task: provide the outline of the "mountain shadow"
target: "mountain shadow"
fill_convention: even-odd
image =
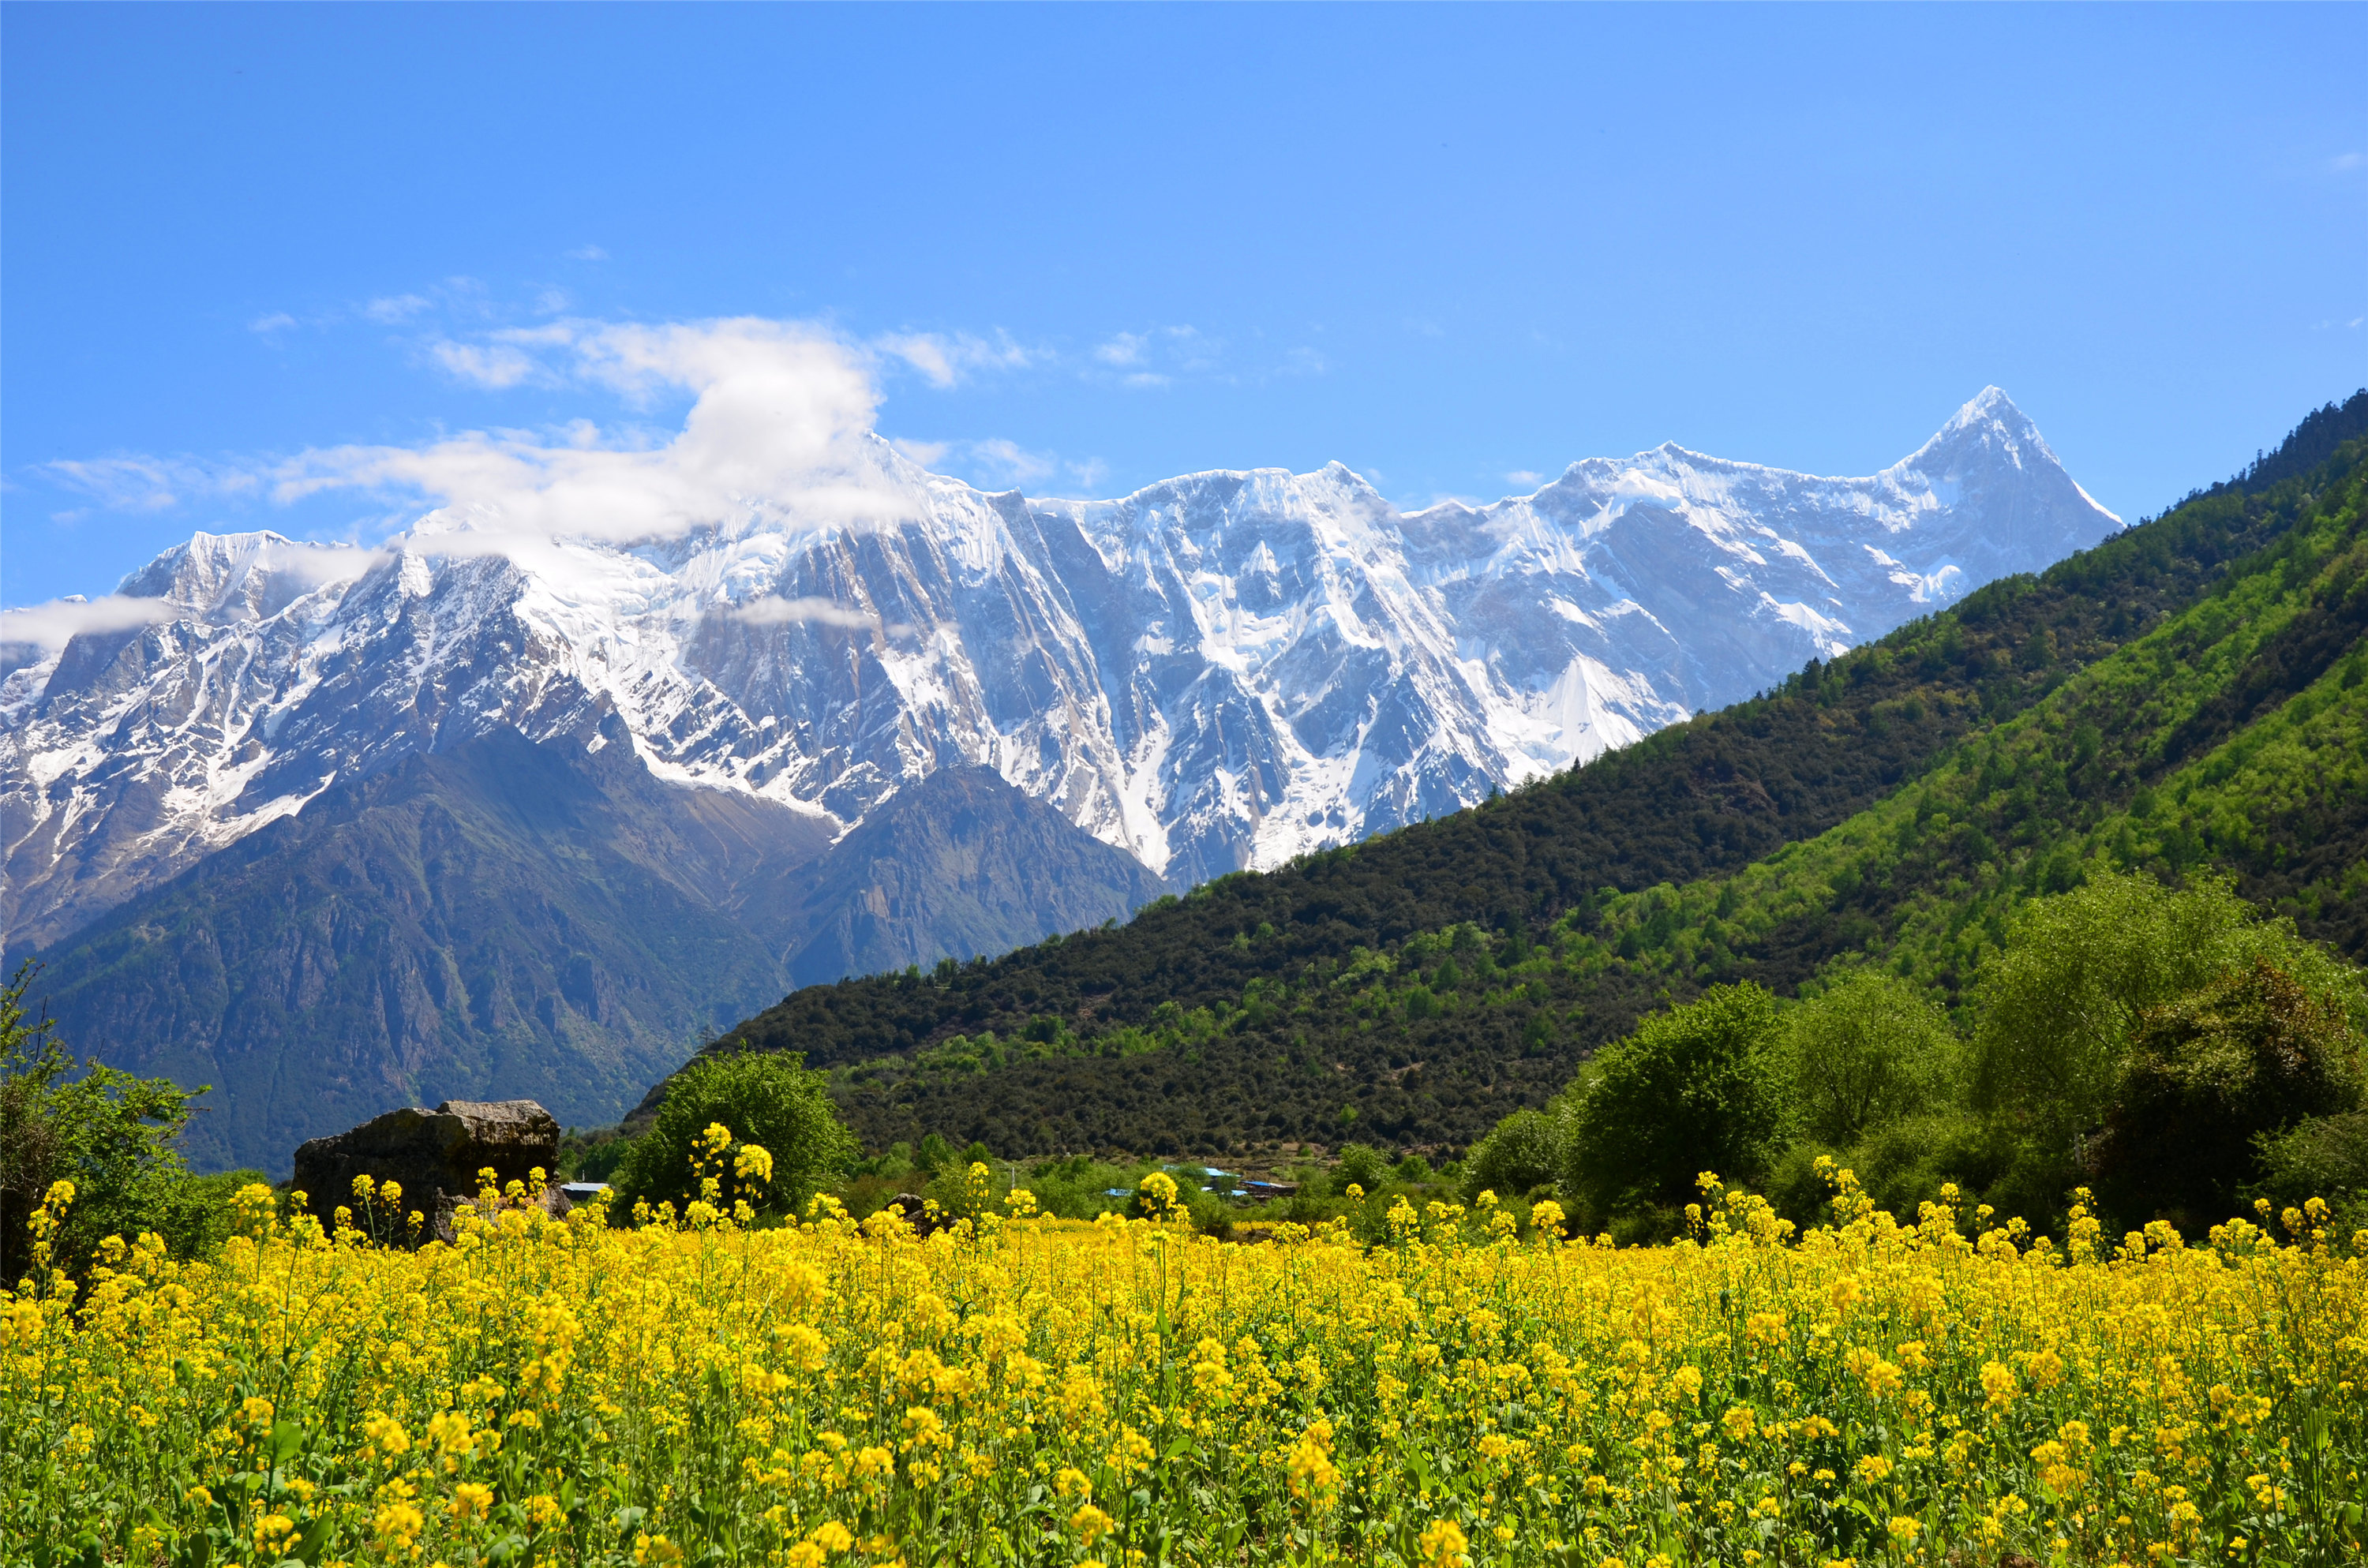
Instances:
[[[613,719],[599,748],[534,743],[507,730],[327,790],[302,812],[237,842],[44,953],[40,985],[68,1041],[116,1066],[213,1088],[188,1139],[194,1165],[287,1170],[295,1144],[401,1104],[456,1098],[533,1096],[572,1124],[612,1122],[649,1083],[725,1025],[811,979],[990,952],[1126,914],[1160,889],[1148,871],[990,774],[951,769],[833,847],[829,820],[735,792],[677,787],[653,777]]]

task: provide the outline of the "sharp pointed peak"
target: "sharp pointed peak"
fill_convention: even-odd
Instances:
[[[1943,428],[1943,433],[1984,422],[2009,423],[2027,426],[2032,423],[2002,388],[1991,383],[1986,386],[1958,410]]]

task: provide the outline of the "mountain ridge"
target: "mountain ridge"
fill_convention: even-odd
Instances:
[[[438,513],[378,553],[256,536],[199,536],[128,576],[117,609],[136,622],[0,660],[0,941],[49,947],[90,917],[351,778],[501,726],[585,744],[615,712],[647,766],[676,782],[760,796],[848,827],[941,764],[982,765],[1179,885],[1440,814],[1734,699],[2009,570],[2041,565],[2118,526],[2062,470],[2028,418],[1993,389],[1972,402],[1916,453],[1869,479],[1824,479],[1673,451],[1582,460],[1529,496],[1405,515],[1348,469],[1207,471],[1108,501],[1034,501],[930,475],[882,445],[877,460],[913,504],[902,518],[860,528],[749,514],[689,536],[629,546],[505,540],[465,516]]]
[[[393,1104],[528,1096],[575,1124],[609,1122],[647,1081],[749,1007],[816,978],[1008,949],[1058,930],[1122,917],[1162,889],[1149,872],[984,769],[943,768],[836,843],[816,819],[754,796],[675,786],[643,768],[612,715],[605,747],[532,742],[507,729],[328,788],[304,811],[248,835],[40,954],[40,993],[65,1037],[117,1066],[213,1088],[186,1142],[199,1169],[249,1165],[282,1173],[299,1142],[358,1123]],[[928,903],[923,912],[890,907],[882,889]]]
[[[1584,1055],[1665,998],[1748,977],[1787,991],[1854,954],[1887,954],[1944,992],[1961,982],[2017,898],[2069,885],[2089,859],[2169,870],[2226,868],[2241,887],[2356,957],[2368,950],[2367,548],[2358,539],[2365,393],[2307,418],[2283,449],[2319,449],[2316,471],[2265,459],[2256,484],[2223,484],[2038,576],[2006,580],[1828,665],[1814,662],[1763,698],[1665,730],[1625,751],[1485,806],[1155,904],[1121,931],[1084,935],[932,977],[864,979],[802,991],[719,1037],[710,1050],[794,1048],[825,1069],[858,1129],[877,1144],[933,1131],[1012,1153],[1102,1148],[1208,1153],[1287,1139],[1454,1144],[1559,1088]]]

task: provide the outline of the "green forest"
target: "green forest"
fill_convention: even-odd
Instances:
[[[2241,908],[2309,951],[2357,960],[2368,947],[2368,549],[2360,537],[2366,392],[2317,412],[2250,470],[2035,577],[2009,578],[1762,695],[1456,815],[1158,901],[1129,921],[986,960],[804,988],[708,1047],[802,1051],[871,1148],[936,1135],[1010,1156],[1116,1153],[1247,1156],[1356,1142],[1442,1157],[1474,1144],[1508,1116],[1558,1100],[1599,1051],[1721,987],[1753,986],[1781,1016],[1869,973],[1887,976],[1961,1042],[1978,1035],[1987,983],[2029,906],[2125,872]]]
[[[1181,1172],[1196,1221],[1221,1233],[1244,1218],[1242,1172],[1267,1176],[1265,1220],[1345,1220],[1374,1240],[1396,1198],[1554,1198],[1574,1226],[1638,1242],[1679,1233],[1702,1172],[1746,1183],[1801,1224],[1819,1219],[1841,1171],[1894,1212],[1955,1199],[2050,1228],[2082,1187],[2108,1217],[2198,1230],[2248,1205],[2333,1200],[2344,1224],[2368,1227],[2368,542],[2361,535],[2368,392],[2315,414],[2255,467],[2036,578],[2009,579],[1759,697],[1451,817],[1153,903],[1133,919],[985,960],[807,988],[716,1040],[620,1128],[569,1139],[562,1165],[638,1199],[679,1199],[710,1121],[761,1130],[787,1195],[835,1189],[860,1213],[916,1189],[960,1211],[975,1162],[1062,1215],[1129,1208],[1148,1171]],[[99,1068],[79,1078],[48,1020],[26,1008],[27,969],[0,995],[0,1265],[51,1178],[69,1171],[93,1193],[61,1246],[85,1256],[108,1230],[152,1229],[199,1253],[222,1232],[238,1174],[188,1181],[170,1146],[192,1111],[188,1091]]]

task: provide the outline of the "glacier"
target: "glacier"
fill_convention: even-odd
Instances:
[[[267,532],[194,535],[120,585],[134,613],[52,647],[0,642],[0,947],[38,949],[347,780],[503,729],[597,749],[620,732],[661,780],[763,797],[843,836],[899,792],[947,766],[985,767],[1177,887],[1258,868],[1463,807],[1743,697],[2009,574],[2038,570],[2117,530],[2003,392],[1987,388],[1916,452],[1872,477],[1824,478],[1663,447],[1628,458],[1585,460],[1529,495],[1404,513],[1349,469],[1209,471],[1099,502],[993,494],[927,471],[873,436],[871,456],[910,503],[888,520],[801,519],[756,498],[739,516],[684,536],[636,542],[565,537],[512,550],[456,508],[432,515],[378,550],[302,543]]]

